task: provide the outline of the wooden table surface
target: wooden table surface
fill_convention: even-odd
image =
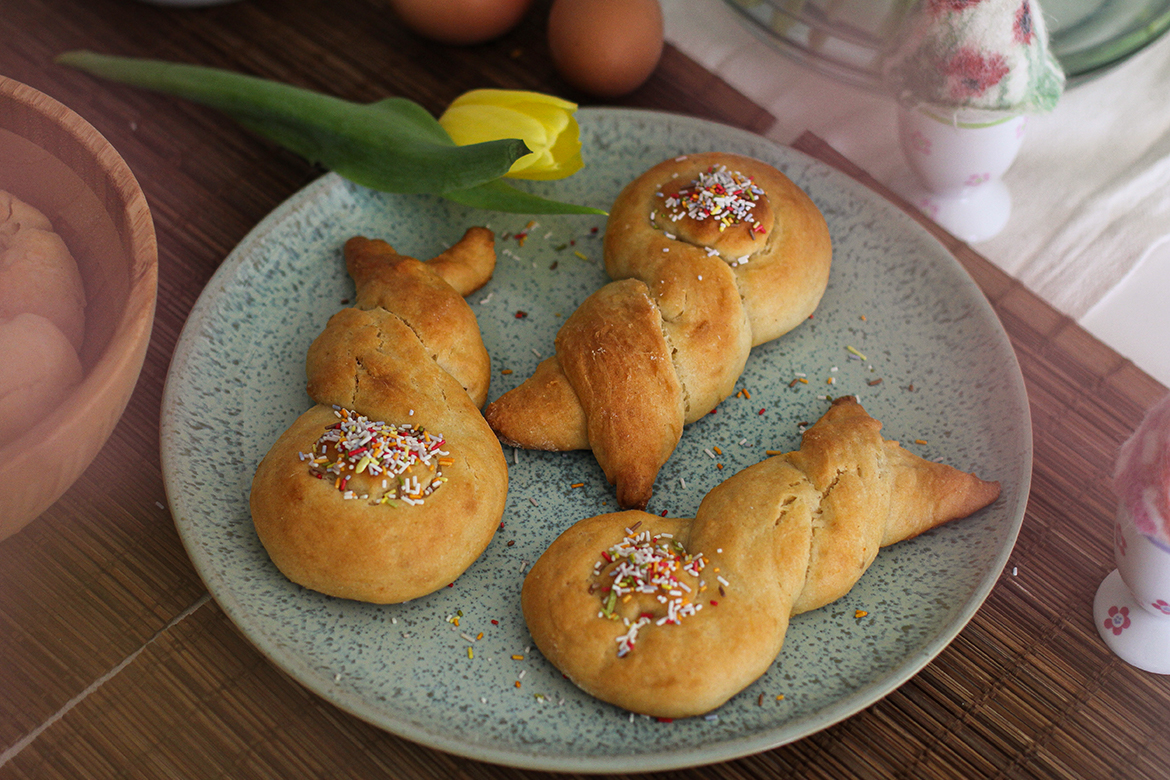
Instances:
[[[476,87],[536,89],[592,104],[553,75],[543,33],[548,4],[540,0],[517,31],[486,45],[456,49],[428,43],[405,32],[382,0],[249,0],[203,10],[167,9],[127,0],[8,0],[0,13],[0,72],[59,99],[87,119],[114,144],[139,178],[152,209],[159,241],[159,299],[152,340],[141,377],[123,419],[97,460],[59,501],[26,529],[0,544],[0,778],[521,777],[542,775],[450,756],[383,732],[318,698],[259,655],[208,596],[169,517],[159,463],[159,408],[168,363],[186,317],[212,273],[250,227],[321,172],[205,108],[101,81],[51,63],[55,54],[77,48],[219,66],[279,79],[360,101],[402,94],[437,114],[457,95]],[[1090,610],[1096,587],[1112,568],[1112,495],[1107,481],[1115,450],[1165,389],[955,239],[932,227],[979,283],[1005,324],[1024,372],[1034,424],[1035,468],[1027,516],[1009,566],[975,619],[930,665],[888,697],[835,726],[793,744],[714,766],[650,775],[663,777],[1156,778],[1170,776],[1170,682],[1117,661],[1098,638]],[[619,104],[693,114],[762,133],[772,118],[669,47],[653,79]],[[812,136],[797,146],[861,178],[865,176]]]

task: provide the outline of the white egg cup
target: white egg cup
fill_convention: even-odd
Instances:
[[[976,242],[990,239],[999,233],[1007,223],[1012,205],[1010,192],[1001,179],[1018,155],[1027,122],[1027,115],[921,105],[911,106],[898,107],[898,129],[900,144],[913,176],[903,176],[892,184],[897,192],[958,238],[966,242]]]
[[[1115,560],[1118,566],[1100,585],[1094,600],[1094,619],[1099,633],[1106,644],[1119,658],[1140,669],[1159,674],[1170,674],[1170,549],[1140,533],[1134,526],[1128,510],[1123,505],[1118,511],[1114,537]]]

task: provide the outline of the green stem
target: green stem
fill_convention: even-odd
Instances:
[[[591,207],[575,205],[547,199],[518,189],[503,180],[495,180],[471,188],[442,192],[443,197],[461,204],[474,207],[526,214],[578,214],[607,215],[606,211]]]
[[[250,130],[361,185],[386,192],[452,194],[450,199],[487,209],[533,213],[598,213],[595,209],[540,199],[496,182],[529,149],[521,139],[506,139],[458,147],[434,117],[415,102],[397,96],[368,104],[355,103],[283,83],[214,68],[143,59],[109,56],[86,51],[72,51],[59,55],[55,61],[107,79],[176,96],[223,111]]]

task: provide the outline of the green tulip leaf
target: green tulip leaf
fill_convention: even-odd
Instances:
[[[355,103],[286,84],[213,68],[76,51],[60,55],[56,61],[104,78],[173,95],[226,112],[250,130],[353,181],[373,189],[402,193],[441,193],[448,190],[461,190],[495,180],[508,171],[514,161],[530,152],[521,139],[507,139],[457,147],[435,119],[418,104],[403,98],[390,98],[367,104]],[[488,198],[482,207],[493,208]]]
[[[576,214],[607,215],[606,211],[592,207],[570,204],[544,198],[521,190],[503,181],[497,179],[474,187],[460,190],[450,190],[442,193],[443,197],[463,205],[505,212],[525,214]]]

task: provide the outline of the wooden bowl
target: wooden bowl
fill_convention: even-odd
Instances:
[[[0,444],[0,541],[21,529],[58,499],[91,463],[120,419],[139,377],[151,334],[157,293],[157,246],[152,218],[144,195],[126,163],[102,135],[72,110],[27,85],[0,76],[0,186],[44,213],[67,244],[79,267],[87,298],[85,336],[79,355],[84,372],[81,382],[54,411],[29,421],[27,430]],[[10,366],[0,366],[0,371],[19,370]]]

